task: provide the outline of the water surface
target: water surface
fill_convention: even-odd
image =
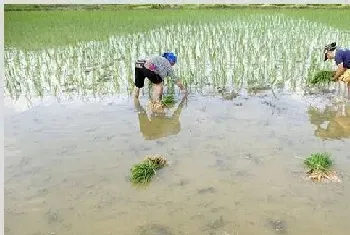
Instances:
[[[169,230],[173,234],[275,234],[273,223],[274,219],[283,221],[284,231],[293,234],[306,235],[311,233],[324,234],[344,234],[350,228],[347,219],[350,212],[348,201],[350,195],[349,184],[350,167],[349,142],[350,131],[347,125],[350,119],[350,104],[346,101],[337,101],[336,97],[324,98],[317,96],[302,97],[295,95],[272,94],[268,91],[254,96],[241,96],[229,101],[216,96],[210,98],[192,94],[185,101],[176,118],[170,119],[166,123],[160,118],[143,123],[132,99],[128,98],[121,102],[116,98],[107,102],[87,103],[69,102],[36,107],[24,112],[8,112],[5,116],[5,222],[7,234],[124,234],[163,234]],[[314,151],[327,151],[333,154],[336,168],[342,178],[342,184],[315,184],[304,179],[304,169],[300,157],[304,157]],[[130,167],[146,155],[161,153],[170,161],[170,166],[161,170],[148,188],[139,190],[131,185],[128,178]],[[173,114],[181,101],[181,96],[177,96],[178,104],[166,113],[169,118]],[[147,127],[158,124],[160,129],[147,132]],[[139,103],[147,110],[147,100],[144,96]],[[150,226],[146,233],[143,226]]]

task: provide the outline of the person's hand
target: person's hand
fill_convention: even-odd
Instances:
[[[337,77],[334,75],[333,77],[332,75],[331,81],[338,82],[336,81],[341,81],[341,79],[342,81],[341,76]]]

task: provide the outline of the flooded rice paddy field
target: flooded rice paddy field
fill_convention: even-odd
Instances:
[[[132,88],[132,62],[137,55],[157,50],[158,44],[142,44],[138,37],[114,36],[107,42],[89,42],[73,47],[25,52],[13,48],[7,50],[5,108],[5,231],[7,235],[85,234],[164,235],[209,234],[251,235],[294,234],[302,235],[319,234],[345,234],[350,228],[348,221],[350,188],[350,103],[345,94],[343,86],[310,93],[305,84],[309,71],[330,67],[317,59],[319,51],[316,46],[335,38],[344,45],[348,43],[345,32],[302,20],[293,29],[299,31],[299,36],[287,30],[294,23],[282,17],[267,17],[265,21],[259,16],[246,21],[234,22],[198,26],[172,26],[176,33],[166,34],[166,28],[147,33],[148,37],[166,38],[159,51],[177,44],[180,58],[178,66],[191,91],[186,100],[178,93],[176,106],[168,110],[165,117],[153,117],[147,108],[147,87],[138,104],[129,95]],[[316,184],[306,179],[302,159],[314,151],[327,151],[333,155],[335,167],[341,178],[342,183]],[[142,189],[134,188],[129,181],[129,168],[147,155],[157,153],[164,155],[171,162],[169,166],[159,171],[149,187]],[[281,49],[280,60],[274,60],[273,47],[278,42]],[[247,30],[247,26],[267,29],[258,33]],[[203,43],[209,41],[207,48],[195,46],[196,38]],[[253,55],[263,49],[265,57],[261,61]],[[253,71],[243,64],[250,62],[257,65]],[[239,61],[234,55],[248,51]],[[295,51],[291,48],[298,43],[305,44]],[[264,86],[265,90],[254,93],[249,92]],[[175,34],[182,32],[180,38],[174,43]],[[311,40],[312,46],[308,48],[304,39]],[[212,34],[220,34],[222,40],[215,39]],[[229,40],[235,35],[240,39],[236,41]]]
[[[241,97],[231,101],[223,100],[219,97],[207,98],[197,95],[190,95],[179,115],[170,121],[158,120],[152,125],[134,109],[134,103],[131,99],[117,105],[113,100],[106,103],[52,105],[34,108],[23,113],[5,116],[6,153],[5,184],[6,221],[7,234],[213,234],[272,234],[276,232],[270,221],[281,220],[289,234],[343,234],[350,228],[347,221],[350,210],[348,206],[350,173],[349,136],[350,105],[342,102],[324,105],[325,99],[312,99],[315,104],[309,105],[298,97],[280,95],[276,98],[268,93],[264,96]],[[300,157],[304,157],[314,151],[328,151],[333,154],[336,167],[342,178],[342,184],[314,184],[304,179],[304,169]],[[135,189],[128,180],[130,166],[143,159],[146,154],[161,153],[170,161],[170,166],[161,170],[155,179],[147,189]],[[140,232],[141,227],[153,224],[164,226],[172,232]],[[146,106],[146,99],[140,99],[141,105]],[[161,127],[152,130],[147,125]]]

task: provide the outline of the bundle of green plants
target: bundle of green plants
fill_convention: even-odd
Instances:
[[[153,156],[147,156],[143,161],[139,163],[134,165],[131,169],[131,179],[133,183],[138,184],[146,184],[150,182],[156,173],[156,171],[166,166],[167,162],[165,158],[159,155],[155,155]]]
[[[309,170],[312,171],[321,171],[326,172],[330,169],[332,165],[332,161],[329,153],[312,153],[309,157],[304,160],[304,163]]]
[[[310,84],[312,85],[316,85],[328,83],[330,82],[332,77],[334,76],[335,72],[336,71],[320,70],[322,71],[318,71],[309,81]]]
[[[331,170],[333,163],[331,159],[331,155],[328,153],[313,153],[303,161],[308,170],[307,173],[311,179],[315,180],[320,181],[323,179],[327,179],[330,180],[334,179],[338,179],[335,174],[335,172]]]
[[[163,97],[161,103],[165,106],[169,106],[175,104],[176,101],[173,95],[167,95]]]

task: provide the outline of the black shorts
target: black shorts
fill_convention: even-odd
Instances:
[[[144,86],[144,81],[146,77],[154,84],[158,84],[162,82],[163,80],[159,75],[152,71],[147,69],[142,65],[143,66],[135,66],[135,86],[138,88],[143,88]]]

